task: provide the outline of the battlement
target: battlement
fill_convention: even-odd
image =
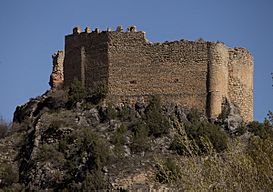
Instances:
[[[84,31],[85,32],[82,32],[80,27],[77,27],[73,28],[73,32],[72,35],[78,35],[82,33],[99,33],[114,32],[123,32],[123,27],[121,26],[117,26],[116,30],[114,31],[113,32],[111,28],[107,28],[107,30],[106,31],[102,31],[98,28],[95,28],[93,32],[90,27],[86,27]],[[127,32],[137,32],[136,26],[128,26],[126,33]]]
[[[196,108],[210,117],[215,118],[221,113],[223,102],[227,100],[237,106],[245,121],[251,121],[253,118],[253,59],[250,53],[245,48],[228,48],[223,42],[210,42],[200,39],[196,41],[180,40],[171,42],[153,43],[146,39],[144,31],[137,31],[136,26],[129,26],[125,32],[122,26],[118,26],[114,32],[109,28],[103,32],[97,28],[93,29],[86,27],[83,33],[79,27],[75,27],[72,34],[65,36],[65,47],[63,63],[64,77],[64,87],[69,87],[74,79],[79,79],[88,90],[96,90],[97,85],[102,83],[107,84],[108,89],[108,93],[107,99],[114,103],[118,104],[133,103],[137,101],[145,102],[149,95],[159,95],[164,103],[173,103],[190,108]]]

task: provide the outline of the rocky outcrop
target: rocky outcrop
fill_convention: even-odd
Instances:
[[[63,72],[64,53],[63,51],[62,51],[58,51],[52,55],[53,62],[53,66],[52,73],[51,72],[49,84],[50,85],[52,89],[56,89],[62,87],[64,79]]]
[[[187,128],[199,127],[203,132],[206,125],[213,129],[211,133],[216,131],[215,126],[222,130],[215,135],[220,136],[226,126],[231,130],[236,129],[238,123],[242,120],[236,107],[228,103],[224,105],[226,113],[216,121],[220,126],[209,122],[204,115],[196,110],[187,109],[173,104],[161,106],[159,99],[154,98],[147,104],[138,102],[133,105],[120,106],[116,107],[103,101],[97,104],[86,101],[77,102],[73,108],[66,107],[69,99],[66,91],[56,89],[51,90],[21,106],[17,107],[14,117],[14,124],[19,128],[25,127],[17,133],[23,138],[17,148],[8,140],[12,137],[1,140],[14,147],[7,148],[12,155],[3,154],[0,159],[0,163],[5,161],[16,177],[10,182],[19,186],[18,190],[24,189],[31,191],[91,191],[111,190],[148,191],[177,191],[180,187],[174,183],[179,180],[176,164],[176,159],[181,158],[183,148],[182,141],[188,145],[187,134]],[[0,148],[4,149],[3,142],[0,142]],[[221,144],[218,138],[213,138]],[[0,187],[2,178],[0,174]],[[2,185],[7,185],[5,180]],[[182,139],[177,142],[177,138]]]

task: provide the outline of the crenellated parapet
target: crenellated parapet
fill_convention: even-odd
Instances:
[[[119,27],[118,25],[115,31],[112,31],[112,29],[108,27],[105,31],[98,28],[94,28],[93,32],[90,27],[87,26],[83,32],[79,26],[73,28],[72,34],[74,35],[78,35],[84,33],[90,34],[91,33],[99,33],[103,32],[101,33],[114,32],[124,32],[123,29],[124,28],[120,25]],[[125,32],[137,32],[136,26],[132,25],[127,27],[127,31]]]

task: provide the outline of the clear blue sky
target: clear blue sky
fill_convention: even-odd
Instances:
[[[0,91],[0,113],[5,119],[10,120],[17,105],[25,103],[29,98],[38,96],[49,89],[48,82],[52,67],[51,55],[58,50],[62,50],[64,45],[64,35],[71,33],[74,26],[79,26],[83,29],[87,26],[93,28],[98,27],[103,30],[110,26],[114,30],[118,24],[125,28],[129,25],[136,25],[137,29],[146,31],[147,38],[151,41],[155,42],[159,41],[184,39],[193,40],[200,38],[211,41],[223,41],[228,47],[244,47],[250,50],[255,60],[254,89],[254,115],[256,120],[263,120],[269,110],[273,110],[273,95],[272,82],[270,73],[273,72],[273,0],[172,0],[139,0],[135,1],[125,0],[53,0],[1,0],[0,5]]]

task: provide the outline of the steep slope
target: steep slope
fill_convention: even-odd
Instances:
[[[1,158],[0,185],[3,190],[18,191],[24,190],[33,191],[102,191],[106,190],[133,191],[146,191],[150,190],[161,191],[191,190],[195,191],[226,190],[239,190],[246,191],[271,189],[273,185],[272,181],[273,165],[272,140],[273,136],[269,136],[272,132],[259,137],[249,132],[256,126],[262,126],[263,124],[244,125],[233,107],[226,104],[226,108],[216,122],[210,122],[196,111],[183,108],[174,105],[161,106],[159,97],[151,97],[150,104],[137,103],[133,106],[123,106],[115,107],[102,99],[98,102],[84,96],[79,96],[81,91],[67,92],[60,90],[46,92],[44,95],[31,100],[23,106],[17,107],[14,117],[13,128],[7,137],[0,140]],[[268,123],[268,130],[272,130],[272,124]]]

